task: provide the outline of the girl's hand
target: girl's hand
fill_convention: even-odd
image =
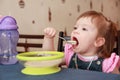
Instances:
[[[50,38],[54,38],[56,34],[56,30],[53,28],[49,27],[44,29],[44,33],[45,37]]]

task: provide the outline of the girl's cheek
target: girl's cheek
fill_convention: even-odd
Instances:
[[[73,30],[71,33],[71,36],[75,34],[72,32],[74,32]]]

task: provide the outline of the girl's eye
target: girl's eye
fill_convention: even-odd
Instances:
[[[76,28],[78,27],[74,27],[74,30],[78,29]]]
[[[86,28],[82,28],[82,30],[87,31],[87,29]]]

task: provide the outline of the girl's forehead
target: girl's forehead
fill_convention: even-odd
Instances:
[[[78,19],[76,23],[76,24],[80,25],[78,24],[87,24],[85,25],[90,24],[88,25],[93,24],[92,22],[92,18],[90,17],[84,17],[79,19]]]
[[[84,17],[79,19],[77,20],[79,21],[77,21],[75,26],[78,27],[82,26],[85,27],[85,26],[92,29],[98,28],[94,25],[96,24],[93,22],[91,17]]]

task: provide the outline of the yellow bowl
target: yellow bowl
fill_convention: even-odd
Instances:
[[[21,64],[24,64],[22,65],[26,68],[22,69],[22,73],[30,75],[43,75],[55,73],[60,71],[61,69],[61,68],[57,66],[61,63],[64,56],[63,52],[51,51],[38,51],[34,52],[27,52],[21,53],[17,55],[17,58]]]

